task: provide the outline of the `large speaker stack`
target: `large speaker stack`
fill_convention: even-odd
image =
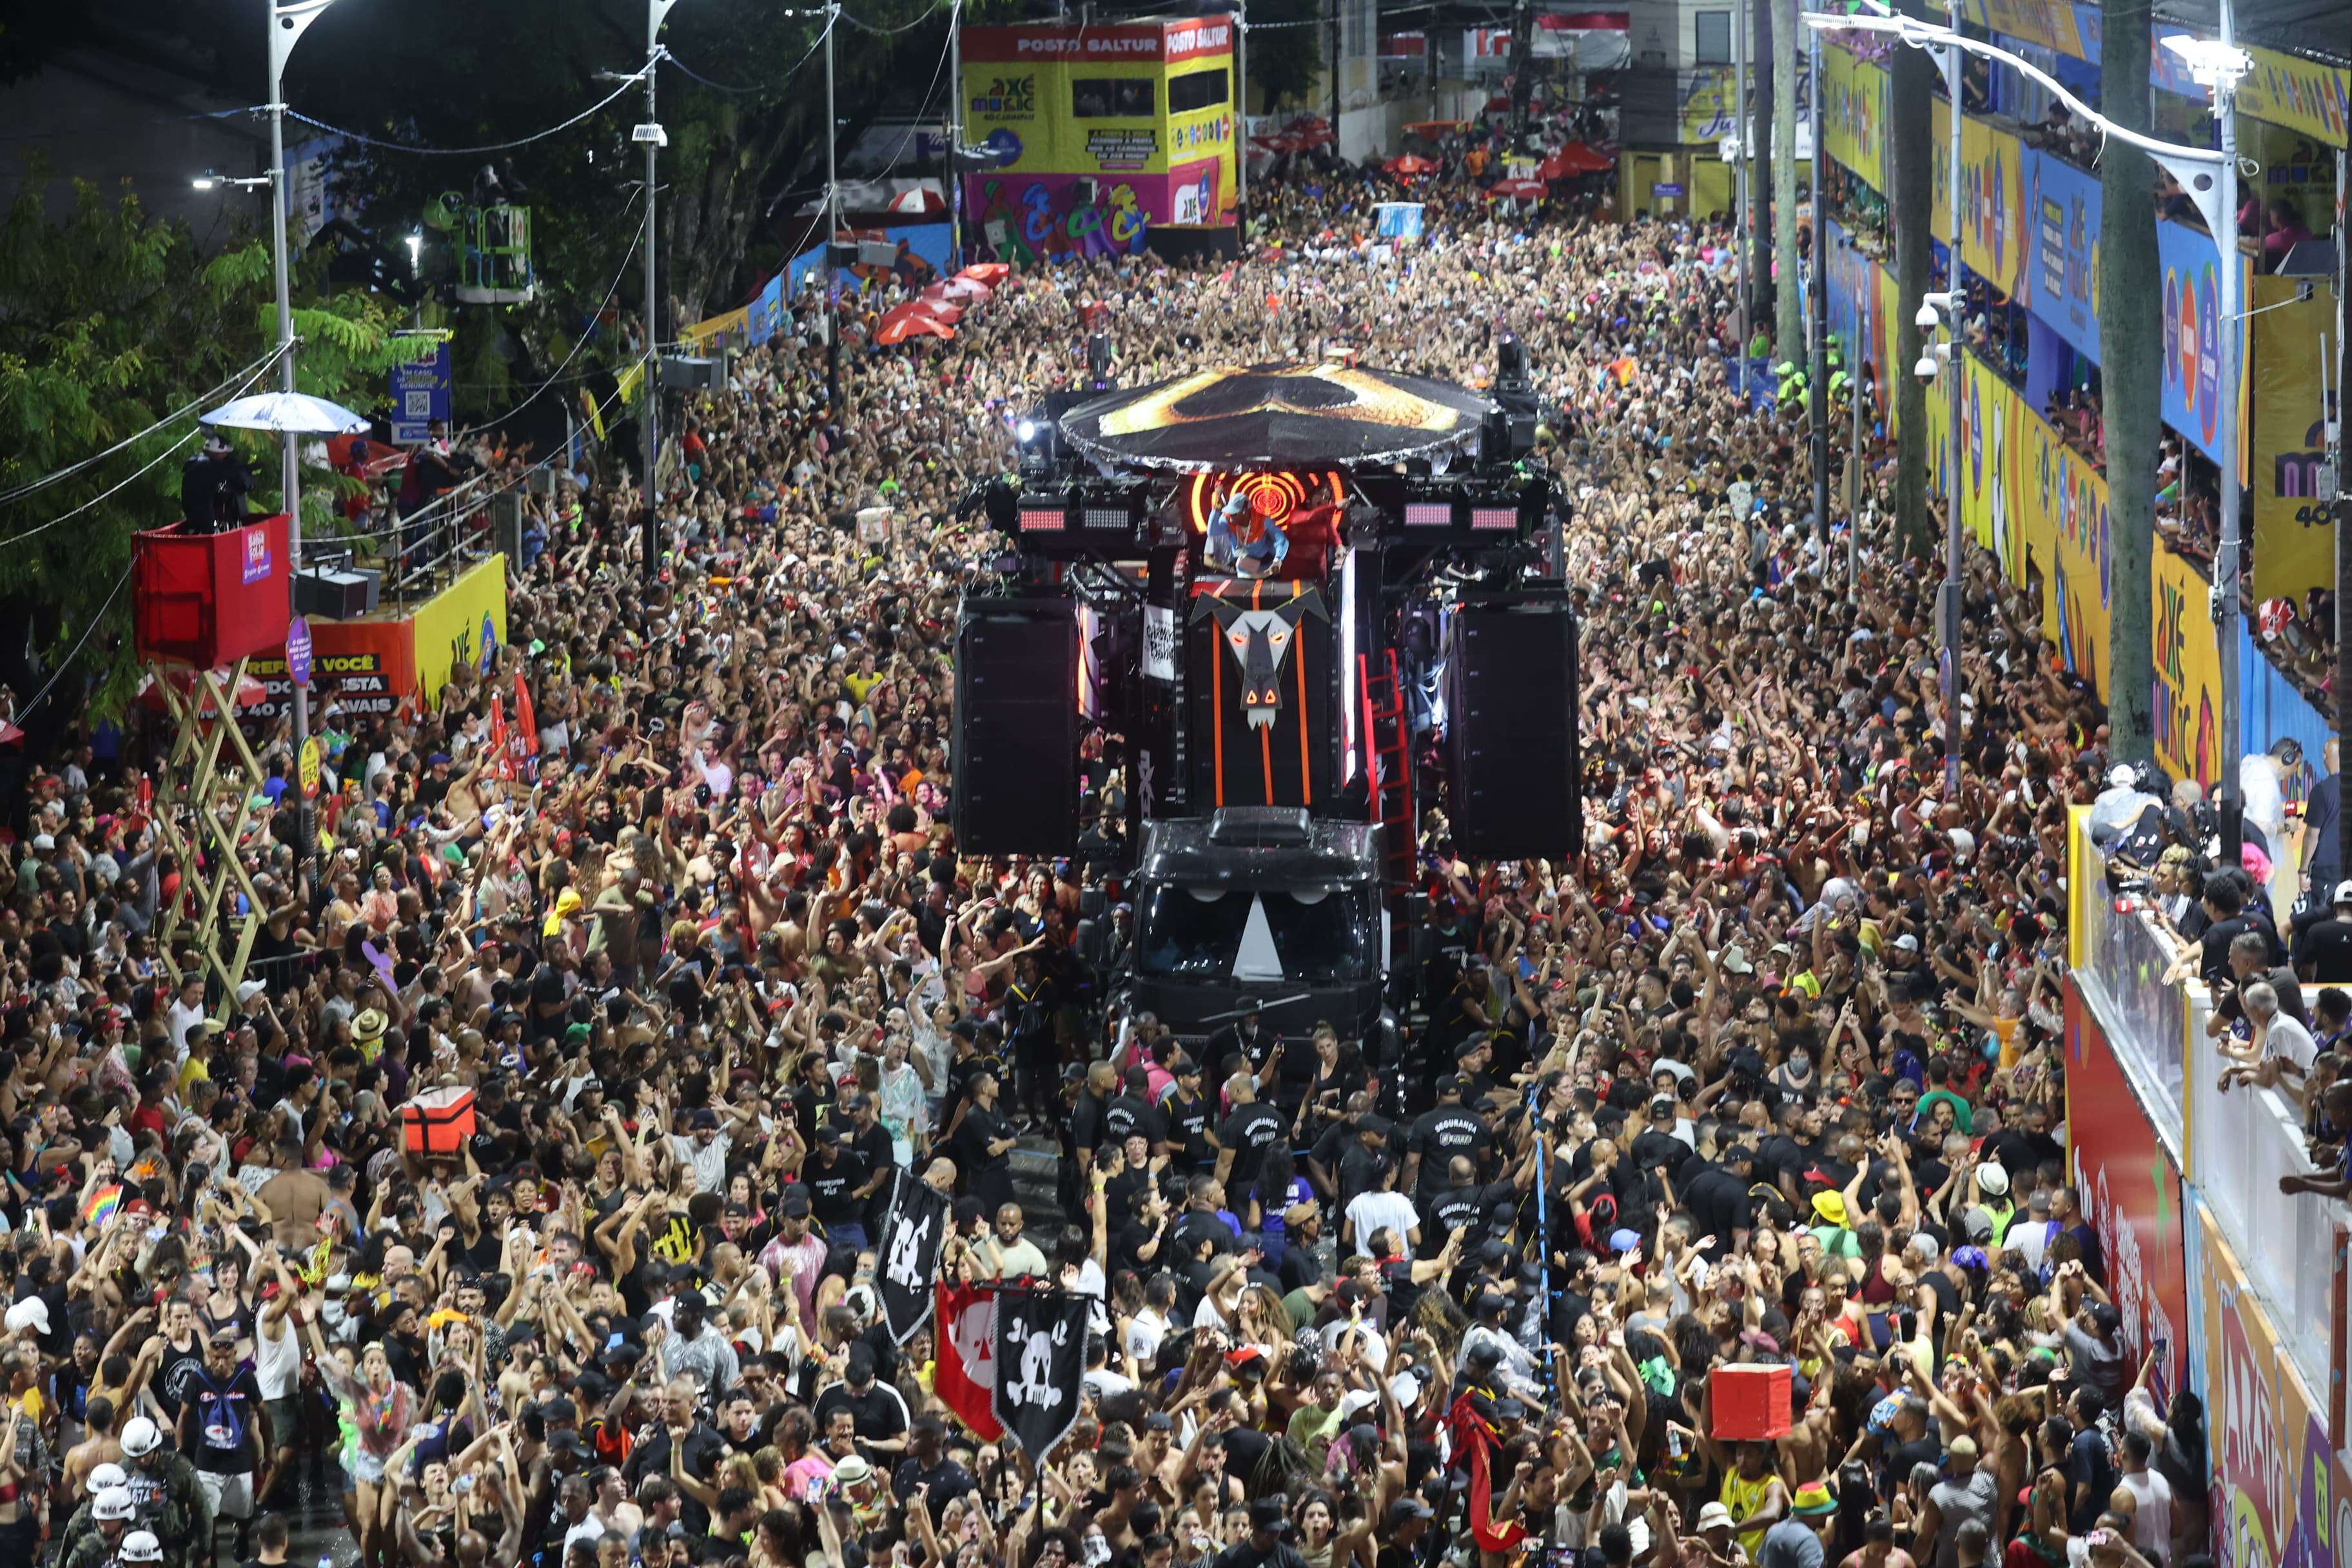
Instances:
[[[955,647],[956,691],[951,824],[960,850],[973,854],[1068,855],[1075,850],[1079,830],[1077,679],[1080,639],[1074,601],[970,599],[964,605]]]
[[[1471,859],[1567,858],[1582,842],[1578,734],[1578,630],[1573,612],[1563,597],[1543,595],[1462,601],[1449,620],[1446,637],[1446,742],[1448,750],[1449,816],[1455,852]]]

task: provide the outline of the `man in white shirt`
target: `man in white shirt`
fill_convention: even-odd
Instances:
[[[1399,1169],[1393,1160],[1383,1160],[1379,1167],[1375,1186],[1357,1194],[1348,1205],[1343,1217],[1342,1240],[1349,1249],[1347,1256],[1370,1255],[1370,1241],[1376,1231],[1388,1230],[1396,1237],[1403,1260],[1410,1263],[1420,1237],[1420,1216],[1410,1198],[1395,1191]]]
[[[2242,1048],[2224,1045],[2224,1053],[2234,1064],[2225,1069],[2220,1086],[2224,1091],[2241,1083],[2251,1082],[2264,1088],[2278,1088],[2287,1079],[2289,1092],[2299,1093],[2317,1052],[2315,1039],[2299,1021],[2283,1012],[2276,989],[2267,981],[2249,982],[2241,993],[2242,1005],[2253,1032],[2250,1044]]]
[[[674,1154],[693,1170],[696,1192],[722,1193],[726,1183],[728,1155],[731,1147],[731,1134],[720,1129],[717,1113],[707,1106],[692,1112],[690,1135],[672,1134],[671,1142]]]

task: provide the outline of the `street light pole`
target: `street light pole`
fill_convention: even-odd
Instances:
[[[1948,409],[1945,618],[1940,656],[1941,698],[1946,734],[1945,801],[1958,802],[1962,743],[1958,669],[1963,561],[1961,437],[1965,309],[1961,280],[1962,189],[1965,55],[1956,45],[1948,48],[1949,119],[1947,197],[1952,222],[1946,276],[1948,360],[1946,365]],[[1959,0],[1947,0],[1950,31],[1957,37],[1960,32]]]
[[[839,345],[840,318],[835,246],[838,214],[838,189],[836,162],[837,127],[835,99],[835,32],[840,6],[830,0],[825,8],[825,30],[824,36],[825,65],[826,190],[824,206],[824,277],[827,302],[826,362],[828,421],[840,421]]]
[[[665,138],[656,110],[656,79],[660,47],[657,36],[674,0],[647,0],[647,39],[645,68],[645,123],[636,129],[635,138],[644,147],[646,214],[644,244],[644,304],[646,351],[641,381],[643,447],[643,572],[648,581],[657,579],[662,551],[656,473],[659,447],[659,301],[657,289],[657,155]]]
[[[1816,531],[1826,580],[1830,527],[1828,333],[1827,313],[1829,260],[1823,153],[1824,125],[1821,90],[1822,42],[1818,31],[1808,29],[1811,148],[1813,286],[1811,290],[1811,384],[1812,406],[1812,464]]]
[[[2237,74],[2225,69],[2213,78],[2212,91],[2221,144],[2219,220],[2211,225],[2218,261],[2220,342],[2217,353],[2221,416],[2217,422],[2217,452],[2221,471],[2221,523],[2212,592],[2221,682],[2220,814],[2223,864],[2233,868],[2242,862],[2243,805],[2240,763],[2242,687],[2241,618],[2242,552],[2238,447],[2239,394],[2238,345],[2243,320],[2239,283],[2237,129],[2234,106]],[[2234,48],[2231,0],[2219,0],[2219,42],[2224,51]]]
[[[1237,0],[1234,10],[1235,73],[1234,142],[1236,159],[1236,213],[1237,240],[1245,254],[1247,247],[1247,225],[1248,89],[1246,43],[1248,26],[1245,3]]]
[[[1732,99],[1736,151],[1734,168],[1736,232],[1734,242],[1737,283],[1735,363],[1738,368],[1737,384],[1743,400],[1748,395],[1748,350],[1749,318],[1749,156],[1748,110],[1748,70],[1747,0],[1736,0],[1731,8],[1735,60]]]
[[[281,391],[292,395],[296,388],[296,342],[290,301],[290,268],[288,236],[290,205],[284,140],[284,68],[294,46],[333,0],[272,0],[268,26],[272,212],[271,237]],[[289,605],[299,614],[299,585],[303,557],[299,467],[300,437],[291,430],[281,432],[282,501],[288,519]],[[317,849],[313,803],[304,796],[297,783],[297,878],[307,884]],[[302,756],[310,737],[308,686],[290,680],[292,689],[294,761],[299,782]]]
[[[950,233],[950,266],[951,269],[961,268],[961,174],[958,163],[961,143],[961,105],[963,95],[961,46],[961,0],[953,0],[949,25],[950,92],[947,130],[946,166]]]

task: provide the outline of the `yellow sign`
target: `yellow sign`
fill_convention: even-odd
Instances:
[[[1823,48],[1822,58],[1822,90],[1825,107],[1823,148],[1829,156],[1882,193],[1888,190],[1885,142],[1890,126],[1887,71],[1883,67],[1861,60],[1844,47],[1831,45]]]
[[[1734,72],[1728,68],[1709,67],[1693,70],[1682,100],[1679,117],[1679,140],[1684,145],[1712,144],[1737,133],[1734,81]]]
[[[320,789],[323,747],[319,737],[311,736],[306,740],[299,756],[299,781],[303,799],[316,800]]]
[[[503,645],[507,637],[506,556],[495,552],[415,611],[413,626],[415,659],[419,695],[426,706],[434,703],[454,668],[463,665],[479,668],[486,640]]]
[[[2176,777],[2192,777],[2209,785],[2218,782],[2223,752],[2221,721],[2221,689],[2216,629],[2211,619],[2209,582],[2197,563],[2175,553],[2159,541],[2152,551],[2153,604],[2155,628],[2155,747],[2158,762]]]
[[[2087,58],[2087,52],[2076,21],[2074,5],[2065,0],[1964,0],[1963,14],[1968,20],[1991,30],[2079,58]]]
[[[2029,247],[2021,143],[2013,134],[1973,116],[1964,119],[1962,129],[1962,198],[1966,222],[1961,241],[1962,258],[1967,267],[2005,294],[2014,294]],[[1948,188],[1940,181],[1935,189],[1939,196]]]
[[[2333,146],[2347,145],[2347,126],[2352,124],[2352,72],[2258,47],[2249,50],[2253,67],[2237,88],[2236,104],[2239,113],[2294,130]]]
[[[2318,472],[2325,459],[2326,379],[2322,365],[2335,357],[2335,308],[2324,289],[2299,300],[2297,279],[2261,276],[2252,279],[2253,405],[2248,465],[2252,491],[2254,587],[2257,599],[2301,598],[2312,587],[2332,587],[2336,577],[2334,528],[2326,507],[2316,496]]]

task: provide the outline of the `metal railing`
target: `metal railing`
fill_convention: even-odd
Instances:
[[[2310,1392],[2324,1399],[2333,1385],[2336,1230],[2348,1217],[2346,1205],[2316,1196],[2280,1193],[2281,1176],[2313,1174],[2298,1106],[2283,1092],[2244,1084],[2223,1092],[2218,1087],[2225,1063],[2219,1043],[2205,1033],[2212,995],[2203,985],[2182,986],[2189,1011],[2192,1104],[2190,1164],[2198,1192],[2215,1216]]]
[[[520,505],[520,489],[512,477],[478,472],[404,517],[395,501],[388,500],[372,509],[363,525],[305,540],[305,565],[315,566],[341,560],[382,573],[379,604],[401,607],[432,598],[457,576],[486,558],[498,546],[491,509],[505,497]]]
[[[2078,981],[2095,998],[2116,1050],[2140,1068],[2139,1080],[2161,1091],[2150,1097],[2149,1113],[2173,1150],[2181,1148],[2187,1090],[2184,1061],[2189,1000],[2181,985],[2164,985],[2162,977],[2174,960],[2175,948],[2137,896],[2112,894],[2108,889],[2105,858],[2095,847],[2085,844],[2084,850],[2086,871],[2073,889],[2072,916],[2081,939]]]

